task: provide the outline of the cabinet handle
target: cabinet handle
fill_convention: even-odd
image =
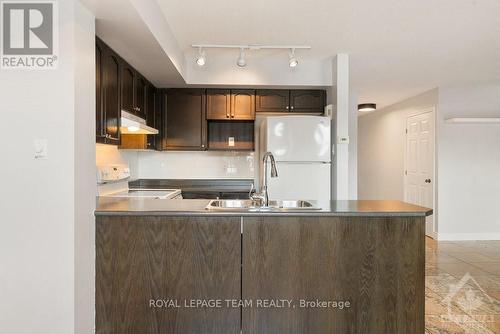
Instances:
[[[290,109],[289,108],[289,106],[286,106],[286,110]]]
[[[206,146],[203,144],[200,146],[203,148]]]
[[[291,106],[291,110],[295,109],[294,108],[294,106]]]

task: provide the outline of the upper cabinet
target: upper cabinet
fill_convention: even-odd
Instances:
[[[323,113],[326,102],[326,95],[324,90],[290,90],[290,112],[309,113]]]
[[[237,120],[255,120],[255,90],[246,90],[242,89],[240,90],[231,90],[231,110],[230,114],[232,119]]]
[[[146,93],[147,82],[145,78],[141,75],[138,73],[136,73],[135,98],[135,114],[142,118],[146,118]]]
[[[118,145],[120,142],[120,130],[119,132],[121,114],[120,103],[120,57],[115,53],[101,41],[97,38],[96,43],[96,141],[102,143]]]
[[[147,149],[154,148],[162,141],[156,140],[156,136],[136,135],[120,135],[120,128],[121,112],[123,110],[145,119],[148,125],[155,128],[162,124],[157,124],[161,118],[161,111],[158,96],[157,89],[101,40],[97,37],[95,50],[96,60],[96,142],[100,143],[118,145],[122,148]]]
[[[289,106],[290,90],[256,90],[256,112],[289,112]]]
[[[255,120],[255,90],[246,90],[242,89],[240,90],[218,89],[207,89],[206,93],[207,97],[207,120]]]
[[[256,112],[285,112],[308,113],[315,113],[323,114],[326,103],[326,95],[324,90],[256,90]]]
[[[146,120],[147,125],[156,128],[160,128],[159,120],[156,116],[156,109],[159,108],[157,101],[156,103],[157,97],[157,90],[152,84],[148,83],[146,87],[146,100],[145,104]],[[146,148],[148,149],[152,149],[156,148],[156,139],[157,135],[147,135],[147,139]]]
[[[164,120],[163,145],[163,149],[170,150],[205,150],[207,145],[206,95],[204,89],[168,89],[166,96],[166,107]]]
[[[122,68],[121,75],[122,73],[121,90],[121,104],[122,110],[135,114],[136,113],[135,98],[135,83],[136,79],[135,70],[131,66],[124,62],[122,64]]]
[[[207,119],[212,120],[230,120],[231,118],[230,94],[230,90],[224,89],[207,89],[206,93],[207,97]]]
[[[105,141],[104,117],[102,101],[103,78],[102,71],[103,70],[102,63],[104,45],[97,38],[96,42],[95,53],[96,74],[95,72],[96,80],[96,141],[100,143],[104,143]]]
[[[146,118],[145,102],[146,96],[146,88],[147,82],[145,78],[126,62],[122,62],[121,101],[122,109],[126,111],[142,118]]]

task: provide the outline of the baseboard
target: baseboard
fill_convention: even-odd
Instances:
[[[442,241],[458,241],[479,240],[500,240],[500,233],[437,233],[437,240]]]

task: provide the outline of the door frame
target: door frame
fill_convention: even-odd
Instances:
[[[403,184],[403,191],[404,201],[407,201],[407,176],[406,174],[408,162],[408,148],[407,141],[408,137],[407,128],[409,118],[429,113],[431,114],[433,121],[433,171],[432,194],[433,208],[431,208],[433,211],[433,230],[428,234],[426,229],[426,235],[432,238],[437,240],[438,233],[438,229],[437,212],[437,165],[436,161],[437,153],[437,132],[436,105],[431,106],[422,108],[415,112],[410,113],[405,116],[404,129],[403,133],[404,133],[403,139],[404,143],[404,161]]]

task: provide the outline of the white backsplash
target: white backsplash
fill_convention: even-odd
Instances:
[[[249,179],[254,178],[254,152],[217,152],[213,151],[193,152],[166,152],[123,150],[118,150],[116,146],[97,144],[96,149],[96,161],[97,165],[113,164],[129,164],[131,172],[131,178],[136,179],[140,178],[147,179],[194,179],[229,178],[240,178]]]
[[[202,152],[150,152],[142,151],[137,153],[138,171],[138,178],[161,179],[185,179],[194,178],[198,179],[215,178],[254,178],[254,152],[212,152],[208,151]]]

